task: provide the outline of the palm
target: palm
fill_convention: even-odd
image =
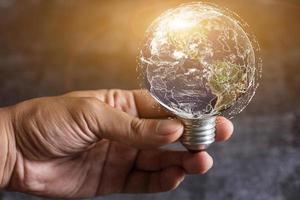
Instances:
[[[136,158],[138,154],[138,150],[123,144],[106,140],[102,140],[87,151],[73,156],[56,159],[52,159],[47,161],[34,161],[24,158],[24,171],[26,171],[28,175],[24,181],[26,184],[24,190],[32,190],[28,192],[34,192],[39,191],[35,194],[58,197],[84,197],[126,191],[126,187],[130,186],[130,174],[134,173],[135,164]],[[40,188],[44,186],[45,188]]]

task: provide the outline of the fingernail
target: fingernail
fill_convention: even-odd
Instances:
[[[210,155],[206,153],[207,155],[207,161],[206,166],[204,165],[205,166],[203,171],[201,172],[204,173],[205,173],[210,170],[213,166],[213,159]]]
[[[180,176],[179,183],[179,184],[183,182],[185,178],[185,176],[184,174],[181,178]]]
[[[157,123],[156,132],[157,133],[162,135],[166,135],[178,132],[178,131],[182,132],[183,130],[183,125],[177,120],[160,120],[158,124]]]
[[[181,177],[180,178],[177,182],[175,188],[176,188],[184,181],[185,177],[185,175],[184,175]]]

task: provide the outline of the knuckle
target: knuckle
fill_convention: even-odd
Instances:
[[[145,119],[133,118],[131,122],[129,136],[130,139],[131,137],[131,141],[135,141],[142,149],[147,149],[166,144],[170,143],[174,141],[172,138],[168,137],[159,137],[155,136],[154,130],[155,128],[155,123],[152,123],[152,122]],[[152,133],[153,130],[153,135]]]
[[[101,103],[97,98],[93,97],[85,97],[81,99],[80,105],[86,108],[94,110],[95,109],[99,109],[99,108],[101,105]]]
[[[143,119],[133,118],[131,121],[130,126],[129,137],[130,137],[134,140],[138,140],[142,138],[143,138],[143,132],[145,124],[145,120]]]
[[[143,125],[142,119],[133,118],[131,121],[130,125],[130,129],[131,131],[129,132],[133,132],[131,133],[136,135],[139,134],[142,129]]]

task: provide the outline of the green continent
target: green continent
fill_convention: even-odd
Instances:
[[[217,61],[211,66],[209,75],[208,80],[208,84],[213,94],[217,96],[217,101],[215,107],[216,110],[219,111],[226,109],[233,105],[234,103],[241,94],[245,93],[247,86],[247,75],[245,67],[239,65],[224,61]]]

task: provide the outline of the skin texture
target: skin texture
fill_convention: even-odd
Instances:
[[[180,137],[183,131],[183,126],[178,120],[168,118],[169,114],[159,107],[153,99],[144,91],[100,90],[75,92],[60,96],[35,99],[23,102],[14,106],[0,110],[0,137],[3,142],[0,151],[0,187],[16,191],[47,197],[66,198],[77,198],[90,197],[115,193],[149,193],[169,191],[176,188],[183,181],[185,174],[202,174],[212,167],[213,159],[205,152],[193,153],[163,150],[157,147],[174,142]],[[230,121],[219,116],[217,126],[217,134],[216,139],[220,141],[228,139],[234,130]]]

